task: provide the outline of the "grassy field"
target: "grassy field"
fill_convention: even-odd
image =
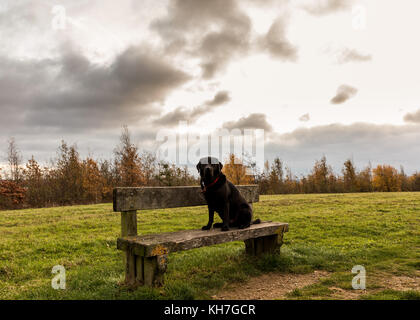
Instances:
[[[116,249],[116,240],[120,231],[120,215],[112,211],[111,204],[11,211],[0,211],[0,299],[197,299],[210,298],[225,286],[267,272],[296,273],[308,273],[317,270],[329,271],[331,275],[317,283],[291,292],[286,296],[291,299],[335,299],[331,286],[351,292],[352,266],[363,265],[367,273],[367,292],[358,298],[365,299],[420,299],[420,292],[410,290],[397,290],[384,284],[386,279],[398,276],[413,277],[419,282],[420,257],[420,193],[377,193],[373,194],[262,196],[259,204],[254,204],[255,218],[289,223],[290,231],[286,234],[280,255],[269,255],[258,259],[245,256],[243,243],[236,242],[171,254],[164,287],[156,289],[140,288],[134,291],[121,285],[123,274],[122,253]],[[206,207],[195,207],[163,210],[151,210],[138,213],[139,234],[167,232],[200,227],[208,221]],[[65,266],[67,277],[67,290],[55,290],[51,288],[52,267],[58,264]]]

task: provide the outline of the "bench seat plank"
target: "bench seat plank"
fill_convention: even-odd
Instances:
[[[186,250],[228,242],[235,241],[241,241],[278,234],[281,239],[283,233],[288,231],[288,224],[276,222],[261,222],[263,223],[251,225],[249,228],[244,229],[232,228],[229,231],[223,232],[219,229],[205,230],[205,231],[197,229],[191,230],[186,230],[175,232],[118,238],[117,243],[117,248],[121,250],[126,250],[130,249],[135,255],[147,257],[157,256],[167,254],[171,252]]]

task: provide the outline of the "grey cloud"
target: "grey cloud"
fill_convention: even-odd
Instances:
[[[281,158],[297,173],[307,173],[315,161],[325,154],[337,173],[341,168],[343,162],[349,157],[353,155],[359,168],[365,166],[371,161],[373,165],[383,163],[390,164],[396,167],[403,165],[407,171],[412,172],[419,169],[417,158],[420,153],[420,146],[418,142],[420,138],[420,125],[405,125],[401,126],[389,125],[378,125],[367,123],[356,123],[349,125],[335,124],[305,128],[300,128],[286,134],[271,133],[269,140],[265,146],[266,158],[272,160],[276,155]]]
[[[260,41],[260,45],[263,50],[267,50],[273,57],[278,58],[285,60],[295,61],[297,58],[297,48],[291,44],[288,40],[286,36],[286,18],[282,17],[275,20],[267,33]]]
[[[310,116],[309,113],[307,113],[305,114],[300,117],[299,116],[299,121],[306,122],[308,122],[310,120]]]
[[[165,43],[167,52],[176,55],[198,58],[204,80],[212,78],[225,69],[229,62],[238,57],[247,55],[251,52],[260,51],[267,52],[274,57],[282,60],[295,61],[297,57],[297,48],[289,42],[286,36],[287,16],[285,15],[275,20],[267,33],[262,36],[252,37],[252,21],[242,9],[256,4],[251,1],[225,0],[170,0],[167,16],[155,20],[151,25],[151,29],[157,32]],[[263,7],[269,6],[273,9],[283,12],[287,9],[288,1],[262,1],[257,4]]]
[[[319,126],[308,128],[300,128],[288,133],[281,134],[272,131],[266,134],[267,140],[265,144],[265,159],[271,161],[278,156],[298,175],[308,173],[315,161],[324,155],[337,173],[341,170],[343,162],[352,155],[357,167],[361,168],[372,162],[374,166],[381,163],[390,164],[397,167],[402,164],[408,173],[418,170],[418,154],[420,154],[420,125],[414,124],[398,126],[392,125],[378,125],[367,123],[357,123],[350,125],[335,124]],[[118,142],[120,128],[98,130],[91,134],[68,133],[59,135],[51,135],[36,132],[32,134],[17,135],[16,140],[27,161],[33,153],[37,160],[45,161],[54,156],[61,139],[65,140],[71,144],[76,143],[82,155],[85,156],[90,153],[97,157],[107,159],[111,157],[113,149]],[[141,147],[152,151],[156,144],[155,138],[158,127],[146,124],[143,128],[130,127],[134,141]],[[0,152],[6,149],[6,138],[1,141],[2,148]],[[35,133],[37,140],[32,139]]]
[[[312,4],[302,6],[303,9],[307,12],[313,15],[320,16],[329,14],[338,11],[345,10],[349,8],[353,2],[353,0],[316,0],[311,3]]]
[[[408,113],[404,116],[404,120],[405,122],[414,123],[420,123],[420,109],[412,113]]]
[[[59,128],[63,130],[84,130],[112,125],[117,125],[135,123],[152,115],[160,113],[159,103],[163,101],[168,93],[188,80],[189,76],[183,72],[176,69],[162,59],[139,47],[130,47],[120,54],[110,66],[97,66],[93,64],[83,56],[67,47],[61,57],[54,59],[17,61],[4,58],[0,58],[0,67],[2,71],[0,75],[0,104],[3,110],[14,109],[14,121],[5,123],[0,120],[5,127],[2,131],[12,128],[16,131],[23,130],[30,130],[34,127],[53,128]]]
[[[56,157],[56,151],[62,140],[66,141],[69,144],[76,144],[82,156],[92,155],[93,157],[101,159],[110,159],[115,147],[119,142],[119,138],[121,131],[121,126],[117,126],[110,128],[95,128],[95,132],[79,132],[76,130],[67,132],[47,130],[40,128],[32,128],[30,132],[18,133],[14,132],[0,137],[0,167],[6,153],[7,141],[9,134],[15,136],[17,144],[23,155],[23,160],[26,161],[33,155],[38,162],[45,163]],[[140,149],[153,151],[157,144],[156,138],[159,128],[147,123],[140,126],[129,126],[133,142],[138,145]]]
[[[274,157],[280,157],[292,170],[297,175],[309,173],[315,161],[325,155],[337,174],[342,168],[343,162],[351,156],[354,160],[356,165],[359,169],[363,168],[371,162],[373,166],[380,164],[390,164],[397,168],[402,164],[407,173],[419,170],[418,157],[420,153],[420,146],[418,142],[420,138],[420,125],[377,125],[369,123],[355,123],[350,125],[336,124],[318,126],[307,128],[300,128],[287,133],[280,133],[272,131],[265,134],[265,160],[273,161]],[[195,134],[190,131],[191,136]]]
[[[217,93],[213,99],[206,102],[205,104],[208,106],[218,106],[226,103],[230,101],[230,99],[229,92],[225,91],[221,91]]]
[[[167,36],[172,35],[174,38],[180,36],[180,31],[191,31],[199,33],[203,31],[198,28],[200,26],[204,26],[208,23],[213,23],[217,25],[222,25],[229,24],[229,20],[233,20],[231,24],[243,24],[244,17],[237,6],[236,1],[230,0],[216,0],[212,1],[198,0],[169,0],[168,14],[166,17],[157,19],[152,23],[152,27],[156,29],[163,34]]]
[[[154,123],[163,126],[168,126],[172,127],[178,125],[179,121],[191,121],[190,116],[193,112],[199,113],[202,107],[197,107],[191,110],[188,109],[184,107],[177,107],[175,110],[170,112],[155,120],[154,119]]]
[[[356,95],[358,91],[357,89],[348,85],[341,85],[337,90],[336,95],[332,98],[330,102],[333,104],[340,104],[345,102]]]
[[[181,52],[200,58],[204,78],[210,78],[223,69],[229,61],[239,54],[245,53],[249,48],[251,25],[251,21],[247,15],[242,11],[235,0],[171,0],[169,4],[168,13],[166,17],[157,19],[151,24],[151,28],[158,32],[167,45],[167,49],[173,53],[177,53]]]
[[[366,54],[361,53],[354,49],[350,49],[346,48],[339,53],[338,59],[339,63],[358,62],[364,62],[371,61],[372,59],[372,55]]]
[[[198,118],[210,112],[214,111],[214,107],[220,106],[230,101],[230,97],[228,91],[219,91],[212,100],[207,101],[201,105],[192,109],[187,109],[184,107],[177,107],[174,111],[170,112],[155,120],[154,123],[160,125],[172,127],[178,125],[179,121],[188,121],[190,124],[195,122]]]
[[[223,70],[231,59],[239,54],[244,53],[248,50],[249,42],[248,36],[241,31],[237,32],[228,33],[225,31],[208,33],[204,38],[199,49],[200,56],[204,57],[201,66],[203,70],[203,78],[209,79],[215,76],[219,71]]]
[[[243,117],[236,121],[233,121],[225,122],[222,127],[230,130],[237,129],[263,129],[268,132],[271,132],[273,129],[271,125],[268,122],[265,114],[257,113],[253,113],[245,117]]]

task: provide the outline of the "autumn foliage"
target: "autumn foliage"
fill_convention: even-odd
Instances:
[[[43,167],[32,157],[25,165],[19,165],[18,161],[14,161],[10,172],[0,171],[0,209],[12,209],[26,207],[40,207],[61,205],[88,204],[112,201],[112,191],[114,187],[163,186],[190,185],[198,185],[198,179],[191,175],[186,168],[181,168],[156,159],[152,154],[144,152],[140,154],[138,148],[131,141],[128,129],[124,128],[121,135],[120,144],[115,148],[113,160],[96,160],[90,156],[84,159],[81,158],[75,145],[70,146],[63,140],[58,148],[56,160],[51,161],[51,166]],[[13,159],[18,159],[15,141],[13,140],[12,150]]]
[[[373,186],[375,190],[387,192],[394,192],[401,191],[402,180],[397,170],[391,166],[387,165],[378,165],[377,168],[373,169]]]
[[[25,198],[25,194],[26,192],[24,188],[23,188],[17,183],[13,181],[0,181],[0,202],[3,208],[19,208],[23,206],[23,202]]]
[[[257,179],[262,193],[270,194],[283,193],[338,193],[361,192],[389,192],[412,191],[420,191],[420,173],[416,173],[411,176],[407,176],[402,167],[399,171],[393,167],[388,165],[379,165],[373,169],[370,164],[362,170],[358,170],[350,159],[344,162],[342,170],[342,175],[337,175],[327,163],[326,157],[322,157],[320,160],[316,161],[310,173],[306,176],[297,177],[292,174],[289,168],[286,167],[287,176],[284,177],[283,163],[280,159],[276,158],[271,166],[267,162],[264,171]]]
[[[21,164],[21,157],[15,140],[11,139],[7,150],[9,171],[0,168],[0,209],[7,209],[107,202],[112,200],[113,187],[166,186],[198,185],[198,177],[192,175],[186,167],[181,167],[162,161],[158,161],[153,154],[145,152],[140,153],[139,149],[131,140],[129,130],[124,126],[118,146],[115,148],[113,160],[96,160],[92,157],[81,158],[75,145],[70,146],[63,140],[58,148],[56,158],[47,166],[41,166],[33,157],[25,164]],[[351,159],[345,161],[340,174],[336,174],[328,163],[326,157],[317,160],[309,174],[298,177],[291,170],[280,158],[275,158],[272,163],[266,162],[261,173],[252,162],[243,161],[232,153],[224,162],[223,172],[233,184],[258,184],[262,194],[323,193],[420,191],[420,172],[407,177],[403,168],[397,169],[389,165],[379,165],[373,169],[371,164],[358,171]]]
[[[234,185],[250,184],[254,182],[253,176],[247,174],[247,166],[237,157],[233,154],[230,154],[228,158],[225,162],[222,171],[226,176],[228,180],[230,180]]]

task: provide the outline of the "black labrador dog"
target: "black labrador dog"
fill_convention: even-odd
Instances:
[[[219,160],[213,157],[206,157],[201,159],[196,166],[201,178],[201,188],[208,205],[209,215],[209,220],[207,225],[202,227],[202,230],[209,230],[212,226],[216,228],[221,227],[221,231],[228,231],[230,227],[246,228],[255,223],[260,223],[259,218],[252,223],[252,208],[240,193],[236,187],[230,182],[222,172],[223,165]],[[214,212],[218,213],[223,222],[213,224],[214,218]]]

